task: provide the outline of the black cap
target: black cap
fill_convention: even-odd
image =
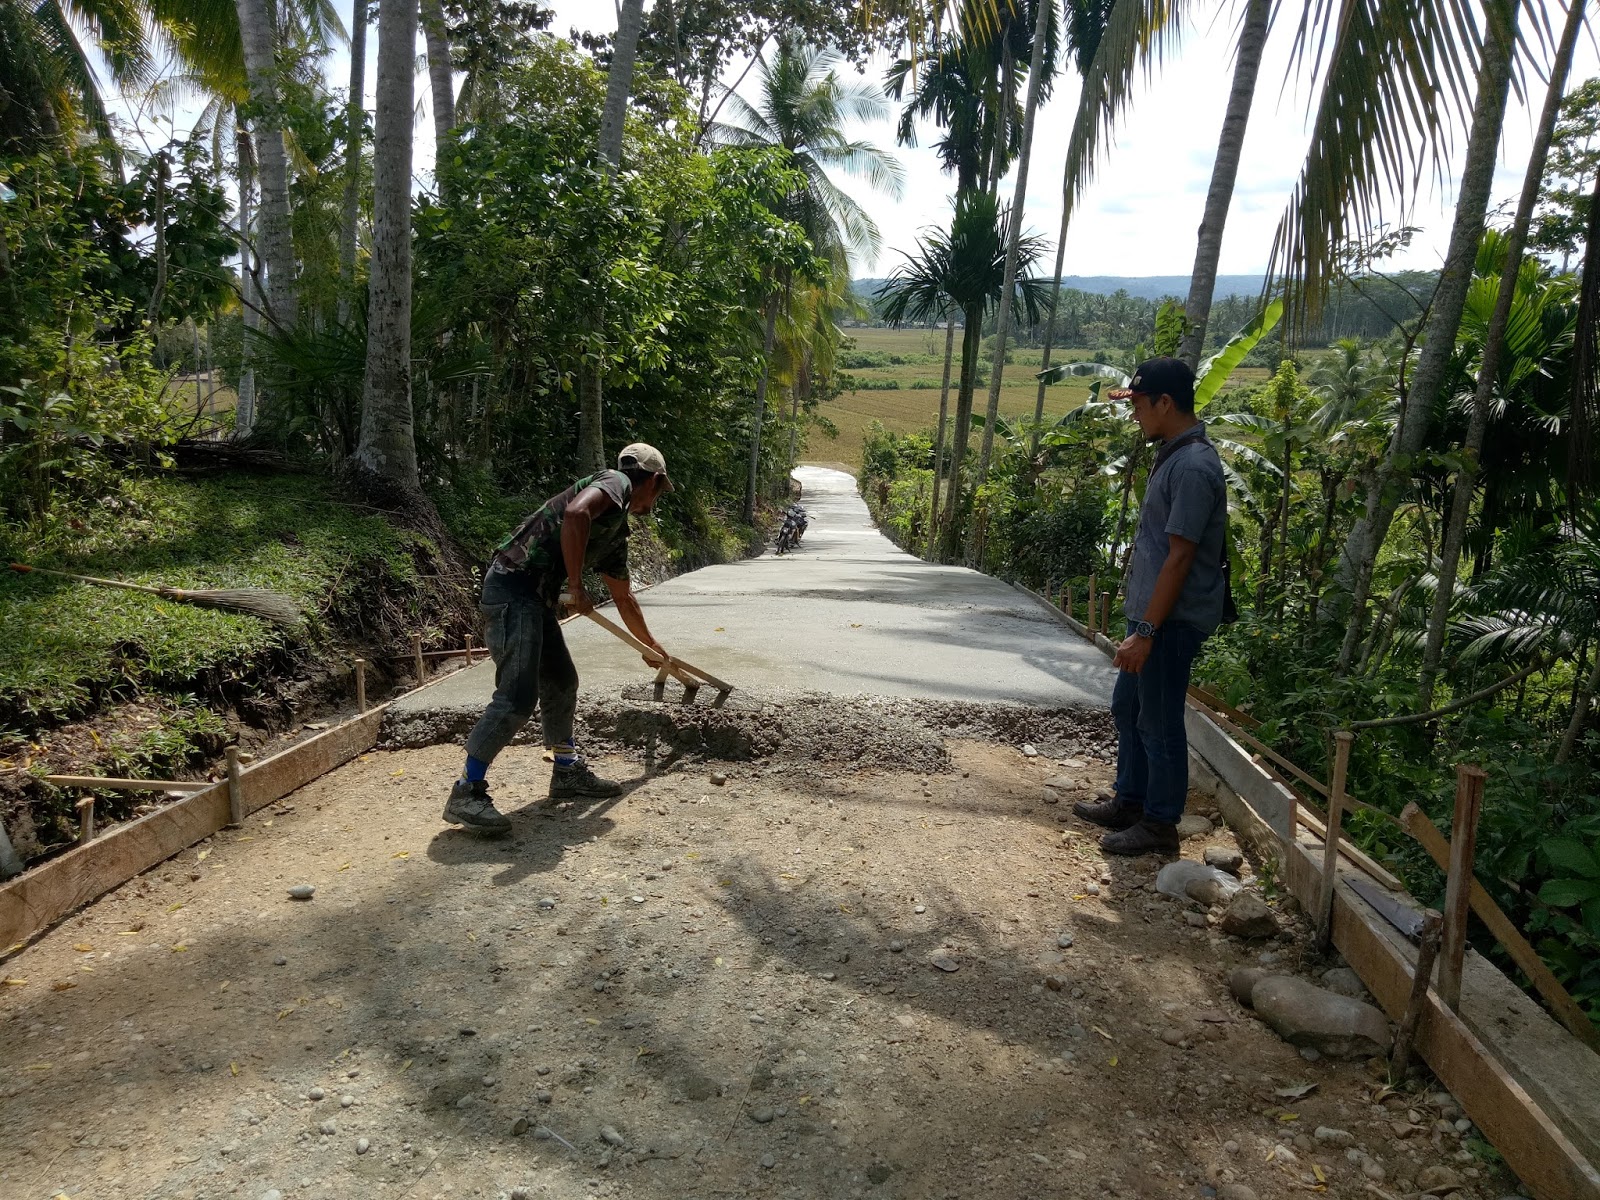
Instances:
[[[1126,399],[1135,394],[1143,394],[1155,397],[1165,394],[1170,395],[1180,410],[1193,411],[1195,396],[1195,376],[1193,370],[1183,360],[1167,357],[1157,357],[1145,361],[1138,366],[1126,387],[1113,390],[1108,395],[1114,399]]]

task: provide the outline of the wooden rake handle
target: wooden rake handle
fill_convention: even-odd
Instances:
[[[685,678],[686,673],[723,692],[732,692],[732,686],[683,660],[669,655],[666,659],[665,667],[686,686],[701,686],[693,679]],[[628,630],[591,609],[583,614],[644,655],[653,657],[660,653],[636,637]]]

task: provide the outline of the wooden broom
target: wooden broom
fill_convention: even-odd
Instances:
[[[249,614],[284,625],[292,625],[300,619],[301,613],[295,602],[283,594],[261,589],[214,589],[204,590],[144,585],[35,567],[15,562],[9,564],[11,570],[19,573],[48,575],[96,585],[142,592],[159,596],[166,599]]]

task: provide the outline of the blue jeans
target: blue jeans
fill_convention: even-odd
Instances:
[[[467,754],[488,764],[497,756],[539,709],[546,746],[564,745],[572,740],[579,679],[564,640],[556,609],[544,604],[533,576],[520,571],[486,573],[480,605],[487,643],[496,666],[495,691],[487,709],[468,736]]]
[[[1205,638],[1197,627],[1171,621],[1158,629],[1149,658],[1140,674],[1120,671],[1114,687],[1111,707],[1118,734],[1118,756],[1115,790],[1119,801],[1128,807],[1141,807],[1146,820],[1173,825],[1182,817],[1188,788],[1187,738],[1184,722],[1185,699],[1194,660]]]

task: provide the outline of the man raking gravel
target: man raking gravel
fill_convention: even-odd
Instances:
[[[650,632],[628,580],[628,516],[650,512],[660,495],[672,489],[661,452],[652,446],[637,442],[620,451],[617,469],[579,479],[524,520],[498,548],[485,575],[480,607],[496,672],[494,696],[467,739],[467,761],[447,800],[442,819],[483,835],[507,833],[512,822],[495,807],[485,778],[492,761],[539,709],[545,744],[556,756],[549,789],[551,799],[608,798],[621,794],[621,786],[594,775],[575,746],[573,730],[579,680],[559,624],[562,591],[569,591],[572,611],[585,614],[595,606],[582,584],[585,567],[599,572],[627,628],[654,653],[643,657],[651,667],[658,667],[667,654]]]

